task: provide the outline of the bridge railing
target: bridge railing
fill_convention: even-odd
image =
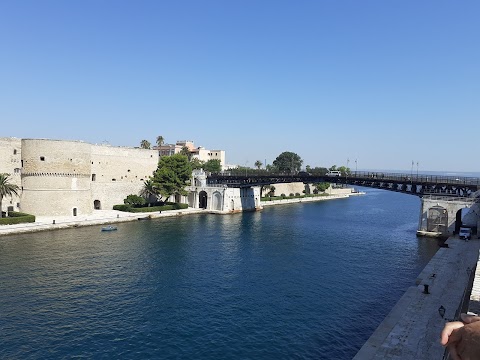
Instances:
[[[421,198],[428,200],[436,201],[449,202],[457,202],[457,201],[469,203],[480,203],[480,198],[465,197],[455,196],[445,196],[425,195]]]
[[[214,178],[215,176],[224,177],[248,178],[263,177],[286,177],[305,178],[320,177],[327,181],[328,178],[333,182],[344,179],[348,180],[371,181],[386,181],[419,183],[460,185],[480,185],[480,178],[472,177],[464,177],[439,175],[408,173],[375,172],[357,171],[353,171],[349,173],[345,173],[340,176],[329,176],[325,174],[310,174],[305,172],[301,172],[296,174],[281,172],[271,172],[266,170],[250,169],[246,169],[238,170],[234,169],[218,173],[211,174]]]
[[[401,173],[372,172],[361,172],[357,171],[345,175],[345,177],[354,178],[361,178],[373,180],[389,180],[405,182],[437,183],[465,185],[480,185],[480,179],[475,177],[464,177],[440,175],[423,174]]]

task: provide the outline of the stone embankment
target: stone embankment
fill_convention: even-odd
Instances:
[[[323,201],[327,200],[347,198],[351,196],[357,195],[361,195],[366,194],[361,192],[352,192],[347,194],[335,194],[323,196],[308,197],[302,198],[297,198],[277,200],[267,201],[262,201],[261,204],[263,207],[275,205],[286,204],[299,203],[319,201]]]
[[[73,217],[67,216],[39,216],[34,223],[27,223],[11,225],[6,225],[0,226],[0,236],[19,233],[25,233],[50,230],[73,228],[83,226],[102,225],[123,222],[134,221],[145,218],[154,218],[178,216],[205,212],[205,209],[199,209],[187,208],[189,209],[172,210],[160,212],[142,213],[130,213],[113,210],[95,210],[91,215]]]
[[[460,240],[456,237],[451,237],[444,243],[449,246],[440,248],[418,277],[415,286],[410,287],[356,355],[353,360],[368,360],[372,359],[393,360],[423,359],[442,360],[445,350],[440,343],[440,334],[446,322],[458,318],[460,312],[466,312],[467,307],[462,309],[462,304],[468,303],[472,277],[475,277],[469,310],[473,311],[472,306],[480,296],[480,269],[477,265],[480,246],[480,240],[476,239],[468,241]]]

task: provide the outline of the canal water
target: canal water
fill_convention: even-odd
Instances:
[[[345,199],[270,207],[262,211],[225,216],[195,215],[119,224],[117,232],[101,232],[98,226],[11,236],[0,238],[0,358],[17,359],[270,359],[351,359],[409,286],[438,249],[437,241],[415,237],[421,200],[414,196],[373,189],[363,189],[367,195]]]

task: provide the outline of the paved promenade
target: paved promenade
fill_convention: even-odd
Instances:
[[[354,360],[380,359],[385,360],[431,359],[441,360],[445,350],[440,344],[440,334],[447,320],[455,319],[459,313],[459,308],[465,296],[471,271],[476,268],[480,245],[480,240],[476,239],[465,241],[453,237],[446,241],[448,248],[440,248],[416,280],[417,285],[409,288],[354,358]],[[445,310],[444,318],[439,313],[442,306]],[[428,294],[424,293],[424,285],[428,285]],[[478,267],[476,276],[480,278]]]
[[[146,217],[157,218],[161,217],[178,216],[189,214],[205,212],[205,209],[199,209],[187,208],[189,209],[171,210],[161,212],[143,213],[129,213],[113,210],[94,210],[93,214],[82,216],[48,216],[37,216],[35,223],[29,223],[10,225],[4,225],[0,226],[0,236],[12,234],[34,232],[48,230],[62,229],[74,227],[108,224],[120,222],[134,221]]]

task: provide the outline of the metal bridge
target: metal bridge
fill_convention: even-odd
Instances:
[[[226,172],[221,173],[211,174],[207,177],[207,183],[209,186],[218,185],[229,187],[243,187],[262,186],[280,183],[300,182],[307,183],[312,183],[327,182],[337,184],[344,184],[362,186],[382,189],[410,194],[420,196],[434,194],[446,196],[461,196],[468,197],[474,192],[480,189],[480,178],[433,175],[377,172],[354,172],[337,176],[315,175],[304,172],[296,174],[278,174],[259,171],[255,171],[252,175]]]

